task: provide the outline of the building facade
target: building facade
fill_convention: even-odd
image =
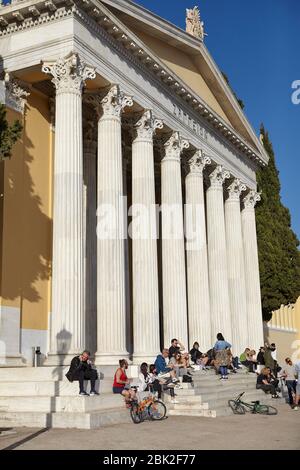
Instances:
[[[196,37],[191,26],[185,32],[130,1],[125,0],[13,1],[0,9],[0,45],[1,67],[4,73],[3,92],[10,120],[17,118],[23,122],[23,133],[10,160],[1,162],[1,278],[0,357],[2,365],[32,365],[32,348],[39,346],[48,365],[67,363],[73,355],[88,347],[95,354],[97,364],[116,364],[120,357],[131,357],[135,363],[152,360],[163,345],[168,345],[173,337],[179,338],[187,348],[197,340],[204,351],[211,347],[218,332],[222,332],[237,354],[247,346],[257,348],[263,343],[263,335],[254,205],[260,198],[256,188],[256,170],[268,163],[268,157],[219,70],[205,47],[202,22]]]
[[[280,309],[273,312],[272,318],[268,323],[264,323],[264,332],[265,340],[268,344],[275,343],[277,351],[277,360],[281,366],[285,364],[285,358],[290,357],[294,363],[300,360],[300,296],[295,304],[285,305],[281,305]]]

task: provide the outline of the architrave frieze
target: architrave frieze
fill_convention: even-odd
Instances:
[[[114,47],[118,50],[116,42],[120,44],[122,49],[128,52],[127,57],[130,61],[134,58],[135,65],[141,64],[156,77],[159,83],[171,89],[173,93],[181,98],[181,102],[187,102],[197,115],[203,116],[204,120],[210,124],[211,132],[217,130],[217,135],[223,135],[225,141],[229,141],[236,150],[248,159],[253,159],[256,165],[265,165],[266,163],[262,158],[234,129],[229,126],[213,111],[183,82],[172,72],[131,32],[102,4],[97,0],[70,0],[64,3],[59,0],[47,1],[32,0],[32,1],[17,2],[5,11],[0,9],[1,26],[0,37],[21,30],[61,19],[67,16],[76,17],[100,36],[105,32],[113,39]],[[17,19],[12,24],[12,20]]]

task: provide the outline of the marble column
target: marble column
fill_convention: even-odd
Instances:
[[[96,138],[95,125],[91,119],[86,119],[83,127],[84,131],[83,147],[84,159],[84,222],[85,244],[85,295],[86,317],[86,348],[90,350],[93,355],[96,351],[97,339],[97,246],[96,227],[97,223],[96,214],[97,199],[96,166],[97,144]]]
[[[188,161],[187,170],[187,175],[185,179],[186,197],[186,231],[187,241],[186,245],[187,255],[187,272],[188,306],[189,342],[191,347],[196,340],[199,343],[201,351],[207,351],[211,346],[210,310],[209,287],[207,253],[206,224],[204,195],[203,176],[203,171],[205,167],[211,163],[210,158],[204,155],[199,149]]]
[[[45,62],[42,67],[42,71],[53,76],[52,82],[56,89],[56,120],[54,168],[53,238],[52,298],[49,363],[55,363],[61,364],[68,363],[73,356],[81,352],[85,345],[84,270],[83,195],[83,155],[82,132],[82,90],[86,79],[95,79],[95,71],[82,63],[76,54],[72,54],[55,62]]]
[[[263,345],[263,334],[262,313],[259,268],[257,242],[255,212],[255,206],[258,201],[260,201],[260,195],[254,190],[250,190],[250,191],[243,200],[244,207],[242,211],[242,224],[245,262],[245,275],[246,285],[247,307],[248,331],[248,346],[255,349],[257,351],[259,347]]]
[[[163,157],[161,163],[161,202],[162,224],[162,262],[163,284],[163,314],[164,336],[165,347],[169,345],[172,338],[177,338],[188,348],[187,306],[186,289],[185,254],[182,197],[181,168],[181,153],[184,149],[189,147],[189,142],[181,138],[178,132],[174,132],[168,140],[164,143],[163,150]]]
[[[134,362],[138,364],[143,362],[152,363],[160,350],[158,282],[156,209],[155,200],[154,156],[153,145],[153,136],[156,129],[164,127],[162,121],[153,118],[151,111],[146,110],[142,116],[134,125],[134,136],[132,144],[132,205],[131,212],[133,217],[131,226],[132,246],[133,292],[133,308]]]
[[[242,184],[239,179],[234,179],[232,183],[228,186],[227,191],[228,196],[225,203],[225,218],[226,234],[227,252],[228,274],[228,282],[230,303],[232,330],[232,350],[235,355],[240,355],[248,345],[247,305],[246,300],[245,268],[244,261],[244,254],[241,219],[241,204],[240,199],[241,195],[246,189],[246,185]]]
[[[125,245],[124,241],[127,235],[125,219],[127,210],[123,193],[123,173],[121,123],[121,115],[125,107],[134,105],[132,99],[122,93],[117,85],[113,85],[102,97],[98,95],[90,98],[95,101],[99,113],[101,107],[101,113],[98,123],[98,165],[97,252],[97,342],[96,364],[102,364],[113,365],[118,364],[119,359],[129,355],[126,349],[126,298],[125,291],[126,287],[125,272]]]
[[[228,284],[227,252],[224,209],[223,185],[224,181],[230,177],[230,173],[224,169],[220,164],[209,174],[209,187],[206,194],[207,198],[207,228],[208,250],[209,277],[210,291],[211,323],[212,343],[214,344],[217,333],[222,333],[226,340],[232,343],[232,336],[230,306]]]

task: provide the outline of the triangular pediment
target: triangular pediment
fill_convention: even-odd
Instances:
[[[179,78],[219,116],[235,130],[252,146],[260,152],[264,151],[254,131],[243,112],[232,91],[226,82],[222,74],[213,60],[203,42],[135,3],[127,0],[101,0],[126,27],[133,33]]]

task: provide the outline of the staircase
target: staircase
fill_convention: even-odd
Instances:
[[[171,404],[169,397],[165,396],[164,399],[168,404],[168,414],[171,416],[188,416],[215,417],[231,415],[232,411],[228,405],[228,400],[237,397],[241,392],[245,392],[243,400],[247,402],[258,400],[262,403],[271,404],[276,407],[276,402],[282,402],[284,399],[273,400],[269,394],[265,394],[262,390],[256,390],[256,374],[248,373],[243,369],[234,374],[230,374],[228,380],[220,380],[213,370],[193,372],[193,384],[185,383],[182,384],[182,389],[175,389],[176,397],[178,404]]]
[[[100,379],[97,383],[96,389],[100,392],[100,396],[78,396],[78,382],[70,383],[65,377],[68,367],[57,367],[19,368],[0,368],[0,427],[40,427],[94,429],[107,425],[131,422],[128,410],[125,408],[123,398],[119,395],[112,395],[112,379],[114,367],[103,374],[101,367]]]
[[[64,428],[94,429],[107,425],[131,422],[129,411],[125,408],[123,398],[119,395],[112,395],[112,377],[116,367],[101,367],[100,374],[100,379],[97,384],[100,396],[78,396],[78,382],[71,383],[64,377],[68,367],[59,367],[17,368],[0,368],[0,427],[43,427]],[[224,416],[232,413],[227,403],[229,399],[236,397],[242,390],[246,392],[244,396],[245,401],[259,400],[264,403],[271,403],[271,397],[260,390],[256,390],[256,376],[252,374],[247,374],[243,371],[230,375],[228,380],[222,382],[213,370],[193,373],[193,384],[183,383],[181,389],[175,389],[176,397],[178,404],[171,404],[169,395],[165,393],[163,397],[168,409],[168,416],[186,416],[215,417]],[[128,371],[128,376],[136,377],[137,369],[134,365]],[[272,405],[276,404],[280,400],[272,400]]]

